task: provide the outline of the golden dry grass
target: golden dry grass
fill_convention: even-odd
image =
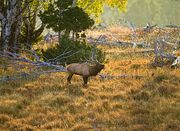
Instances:
[[[143,78],[139,79],[134,78],[110,79],[106,79],[102,80],[98,77],[91,78],[87,88],[82,87],[82,79],[77,76],[73,78],[72,83],[68,85],[66,82],[67,73],[54,73],[46,75],[42,75],[38,78],[34,80],[29,80],[13,81],[6,83],[1,83],[0,88],[0,130],[69,130],[76,131],[83,130],[81,131],[92,130],[116,130],[139,131],[180,130],[180,69],[170,69],[169,67],[157,68],[152,67],[149,65],[152,59],[152,55],[139,55],[127,53],[127,54],[121,54],[122,50],[121,48],[111,48],[115,53],[107,53],[107,59],[105,63],[105,69],[101,73],[117,75],[124,74],[134,74],[143,75]],[[15,72],[12,67],[5,69],[1,69],[1,75],[10,72]],[[108,46],[103,48],[108,52]]]

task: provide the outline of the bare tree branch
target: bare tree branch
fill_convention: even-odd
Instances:
[[[72,50],[71,50],[67,52],[67,51],[69,47],[65,49],[63,53],[56,57],[48,60],[46,61],[49,62],[54,61],[63,56],[68,54],[72,52]]]
[[[78,51],[71,54],[72,55],[65,56],[55,60],[56,61],[61,61],[61,60],[72,56],[80,52],[80,50]]]
[[[11,60],[19,61],[20,62],[24,62],[34,66],[41,67],[51,67],[60,72],[66,72],[66,71],[65,67],[58,65],[57,65],[50,63],[42,61],[39,60],[39,57],[36,56],[38,55],[34,52],[32,51],[28,51],[32,53],[32,57],[33,55],[35,59],[36,57],[36,61],[31,60],[20,55],[19,54],[6,51],[2,52],[0,52],[0,56],[3,57],[7,58]]]
[[[111,80],[109,79],[114,79],[127,78],[131,78],[140,79],[145,77],[142,75],[134,75],[126,74],[114,75],[100,74],[99,75],[100,79],[105,80],[106,79]]]
[[[73,0],[73,2],[72,7],[76,7],[77,1],[78,0]]]

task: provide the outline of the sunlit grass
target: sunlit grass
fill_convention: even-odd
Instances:
[[[146,55],[133,53],[133,50],[125,50],[120,48],[112,47],[111,48],[105,47],[100,47],[107,51],[107,59],[105,62],[105,69],[101,72],[102,74],[117,75],[121,75],[125,74],[132,75],[142,75],[143,77],[139,79],[135,78],[101,79],[97,76],[90,79],[87,89],[82,86],[82,78],[78,76],[73,77],[72,84],[66,84],[67,73],[53,73],[45,75],[42,75],[36,79],[30,80],[9,81],[9,82],[0,84],[0,129],[3,130],[139,130],[180,130],[180,69],[172,69],[166,66],[161,68],[156,68],[149,65],[153,59],[153,54]],[[16,71],[15,67],[12,66],[0,69],[1,75],[13,75]],[[122,55],[123,51],[128,53]],[[132,55],[128,52],[132,51]]]

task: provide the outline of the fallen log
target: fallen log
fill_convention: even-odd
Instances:
[[[131,78],[140,79],[145,77],[142,75],[132,75],[128,74],[114,75],[100,74],[99,73],[99,77],[101,80],[105,80],[105,79],[109,80],[114,79],[118,79]]]

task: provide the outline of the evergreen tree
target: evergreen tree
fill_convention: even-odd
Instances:
[[[62,1],[60,0],[50,5],[46,11],[40,13],[40,15],[39,15],[43,23],[47,24],[47,28],[51,28],[56,32],[60,32],[65,31],[67,36],[68,36],[70,31],[77,32],[75,33],[83,31],[91,27],[94,23],[93,19],[90,18],[88,14],[84,12],[82,8],[75,6],[76,7],[72,7],[73,1],[71,0],[64,0]]]

